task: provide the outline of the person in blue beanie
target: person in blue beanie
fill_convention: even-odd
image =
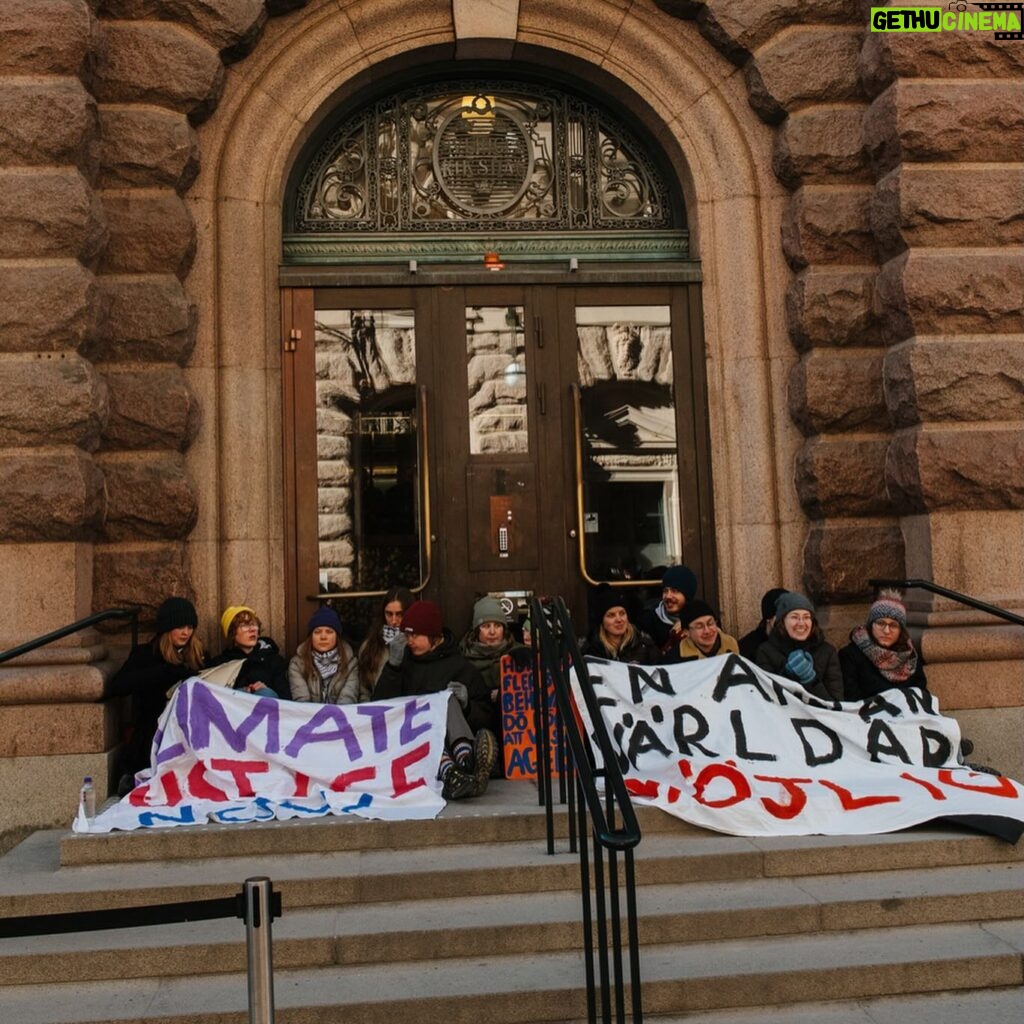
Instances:
[[[300,644],[288,667],[288,677],[292,699],[297,701],[344,705],[357,703],[359,698],[359,678],[357,662],[351,647],[342,637],[342,624],[336,612],[328,606],[322,606],[314,612],[308,623],[306,639]]]

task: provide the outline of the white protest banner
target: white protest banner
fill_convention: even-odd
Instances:
[[[119,803],[102,812],[84,827],[80,816],[73,825],[74,831],[102,832],[211,822],[232,823],[351,814],[383,820],[434,818],[445,805],[436,777],[443,749],[449,693],[347,706],[295,703],[212,686],[194,677],[180,685],[163,713],[154,743],[154,766],[149,776]]]
[[[942,817],[982,815],[1006,820],[1006,831],[1017,835],[1024,820],[1024,787],[1008,779],[975,772],[957,762],[960,739],[958,723],[940,715],[935,697],[918,689],[891,689],[864,703],[827,702],[809,694],[800,685],[765,672],[739,656],[732,655],[659,668],[586,659],[590,677],[629,789],[638,803],[652,804],[697,825],[735,835],[869,834],[895,830]]]

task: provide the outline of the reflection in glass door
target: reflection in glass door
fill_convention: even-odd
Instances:
[[[396,580],[415,582],[423,577],[419,536],[419,454],[417,420],[415,323],[413,309],[317,309],[315,321],[315,384],[317,467],[318,572],[320,593],[383,590]]]
[[[668,305],[576,307],[576,334],[582,442],[583,526],[584,572],[591,582],[636,580],[658,578],[663,567],[682,560],[675,403],[674,399],[671,310]]]

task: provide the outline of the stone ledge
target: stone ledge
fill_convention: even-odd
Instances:
[[[106,703],[61,703],[0,705],[0,758],[73,754],[104,754],[118,743],[118,725],[121,701],[111,701]],[[97,686],[102,687],[102,675],[97,669],[95,674]]]
[[[106,681],[117,667],[110,661],[94,661],[75,664],[21,665],[17,661],[0,667],[0,707],[22,707],[27,705],[94,704],[102,699]],[[103,646],[86,650],[105,656],[107,651]],[[0,750],[4,741],[0,739]]]

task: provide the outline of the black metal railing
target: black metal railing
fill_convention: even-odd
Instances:
[[[116,620],[131,620],[131,637],[133,649],[138,643],[138,626],[139,608],[132,608],[113,608],[98,612],[75,622],[0,653],[0,664],[31,652],[74,633],[105,621]]]
[[[241,891],[236,896],[143,906],[0,918],[0,939],[170,924],[235,917],[241,918],[246,926],[249,1015],[250,1024],[273,1024],[274,1012],[271,922],[282,915],[281,893],[273,890],[271,879],[264,877],[247,878]]]
[[[604,1024],[626,1021],[627,987],[633,1024],[643,1022],[634,851],[642,837],[632,804],[563,600],[558,597],[543,605],[536,597],[530,602],[535,654],[534,703],[539,790],[547,807],[548,851],[554,851],[552,766],[557,770],[561,800],[569,803],[570,850],[579,853],[588,1021],[596,1024],[599,1011]],[[574,670],[579,683],[579,691],[592,732],[584,730],[570,680]],[[555,707],[554,724],[549,710],[552,698]],[[628,958],[628,980],[624,966]]]
[[[871,579],[868,584],[877,589],[887,587],[900,590],[921,589],[947,598],[1011,623],[1024,626],[1024,618],[1013,613],[924,579]]]

